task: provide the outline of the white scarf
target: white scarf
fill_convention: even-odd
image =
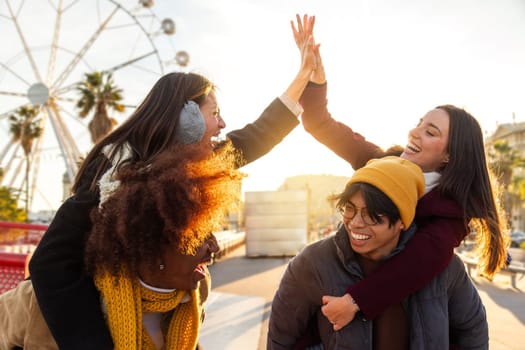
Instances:
[[[130,147],[128,143],[124,143],[115,156],[112,162],[111,166],[101,177],[98,183],[100,191],[100,197],[99,208],[101,208],[102,204],[116,191],[120,184],[120,181],[116,177],[117,173],[116,171],[118,166],[124,161],[130,159],[132,155]],[[107,145],[102,149],[102,153],[108,158],[113,150],[114,146],[112,145]]]
[[[440,173],[436,172],[424,172],[423,175],[424,175],[425,185],[425,195],[438,185],[441,175]]]

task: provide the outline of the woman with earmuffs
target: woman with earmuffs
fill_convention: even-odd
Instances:
[[[31,280],[42,313],[60,349],[113,349],[113,341],[100,304],[100,294],[95,285],[92,274],[87,273],[84,258],[85,243],[92,228],[90,213],[113,188],[101,189],[100,185],[105,179],[117,176],[121,170],[136,163],[152,164],[165,150],[197,144],[211,155],[224,147],[229,147],[235,155],[235,167],[240,167],[257,159],[267,153],[298,125],[297,117],[302,111],[298,101],[315,66],[314,44],[312,39],[307,37],[303,46],[299,72],[284,93],[267,107],[258,119],[242,128],[228,133],[225,141],[219,142],[218,137],[225,124],[220,111],[213,83],[199,74],[178,72],[165,75],[153,87],[147,96],[128,120],[96,144],[83,162],[73,186],[73,195],[62,204],[35,252],[30,263]]]

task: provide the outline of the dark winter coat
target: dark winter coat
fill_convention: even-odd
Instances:
[[[367,319],[373,319],[388,306],[399,302],[422,287],[443,270],[452,259],[454,248],[458,246],[469,232],[463,210],[454,200],[443,195],[434,189],[421,198],[418,203],[415,221],[418,227],[417,233],[404,250],[364,280],[349,287],[346,291],[354,298]],[[343,159],[349,162],[354,169],[362,168],[368,160],[385,156],[386,152],[376,145],[370,142],[346,125],[335,120],[327,110],[327,84],[319,85],[310,83],[303,93],[300,101],[304,109],[302,120],[305,130]]]
[[[90,350],[94,349],[103,350],[113,348],[112,340],[101,310],[98,292],[91,277],[85,273],[83,261],[84,243],[91,228],[90,215],[91,209],[97,206],[99,201],[99,193],[88,190],[95,174],[96,164],[88,168],[76,194],[62,204],[32,257],[30,265],[30,272],[34,290],[42,313],[60,349]],[[248,124],[244,128],[230,132],[227,136],[244,158],[241,165],[249,163],[266,154],[286,136],[299,123],[297,118],[279,99],[275,99],[255,122]]]
[[[347,326],[336,332],[321,311],[321,299],[323,295],[342,295],[348,286],[355,284],[364,277],[350,244],[348,236],[344,227],[333,236],[309,245],[289,263],[272,303],[267,346],[269,350],[293,349],[298,340],[307,332],[310,319],[314,317],[325,350],[336,349],[356,349],[360,350],[373,349],[372,339],[373,321],[365,319],[361,313]],[[407,314],[410,332],[410,349],[440,350],[448,349],[450,340],[461,349],[488,349],[488,326],[484,307],[476,289],[466,272],[463,264],[459,257],[455,256],[446,269],[416,293],[402,302]],[[401,251],[414,231],[413,225],[409,231],[401,233],[400,242],[391,254],[394,256]]]

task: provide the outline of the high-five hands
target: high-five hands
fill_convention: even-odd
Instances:
[[[326,82],[326,78],[323,64],[319,49],[320,45],[315,43],[313,32],[315,21],[315,16],[309,16],[305,14],[302,18],[297,13],[296,17],[297,27],[293,20],[291,22],[291,26],[295,42],[300,51],[303,64],[305,63],[305,59],[311,59],[305,56],[311,53],[305,49],[311,47],[313,56],[313,62],[308,61],[306,62],[314,64],[312,73],[310,77],[310,81],[320,84],[324,84]]]

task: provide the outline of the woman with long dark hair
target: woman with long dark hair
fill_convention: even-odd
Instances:
[[[302,111],[297,102],[307,83],[315,64],[313,40],[306,40],[301,49],[301,65],[298,74],[283,94],[269,105],[258,119],[241,129],[226,134],[226,141],[219,142],[218,138],[225,125],[215,93],[215,85],[205,77],[192,73],[171,73],[160,78],[140,105],[128,120],[96,144],[83,162],[73,186],[73,195],[63,203],[38,246],[30,263],[31,278],[40,308],[60,349],[113,349],[113,344],[99,303],[99,293],[93,282],[93,276],[86,271],[83,259],[85,244],[92,226],[90,212],[111,193],[116,183],[110,180],[129,164],[140,163],[152,163],[164,152],[178,146],[199,144],[211,154],[222,147],[230,145],[236,155],[235,167],[238,167],[251,162],[266,154],[288,134],[298,123],[297,115]]]
[[[316,68],[300,100],[304,110],[302,117],[303,126],[314,138],[351,164],[354,169],[362,168],[369,159],[396,154],[419,165],[424,173],[426,190],[425,195],[419,200],[415,220],[418,228],[417,232],[407,245],[406,249],[363,280],[349,287],[344,297],[324,296],[322,312],[334,323],[334,329],[339,330],[351,321],[360,310],[367,320],[373,320],[389,305],[396,304],[426,284],[446,267],[452,258],[454,250],[473,229],[476,233],[481,273],[490,279],[505,264],[507,243],[506,227],[498,201],[498,191],[488,169],[481,127],[475,118],[465,110],[452,105],[441,105],[427,112],[419,121],[416,127],[409,131],[406,146],[384,150],[372,143],[343,123],[335,120],[328,111],[326,95],[327,89],[326,77],[319,50],[316,49]],[[306,15],[302,19],[297,15],[297,28],[292,24],[295,41],[299,46],[304,44],[304,38],[313,36],[313,26]]]

